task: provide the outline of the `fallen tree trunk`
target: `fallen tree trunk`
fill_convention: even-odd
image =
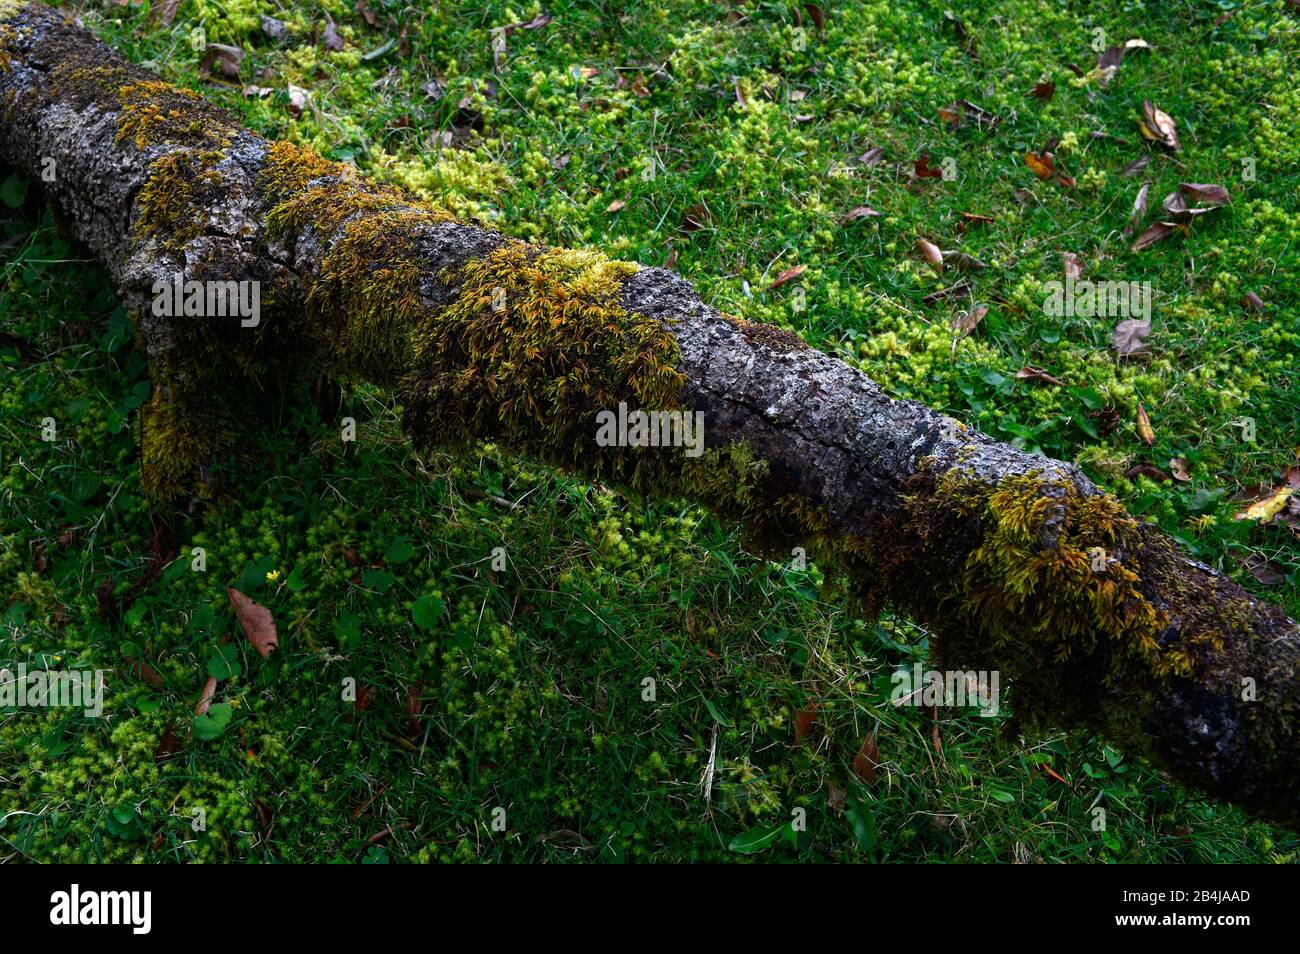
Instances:
[[[1048,725],[1091,725],[1195,787],[1291,826],[1300,825],[1300,774],[1296,773],[1300,629],[1280,611],[1185,555],[1153,525],[1134,519],[1075,467],[1003,445],[917,403],[892,400],[867,377],[782,330],[730,318],[705,305],[686,282],[666,270],[610,262],[596,254],[534,247],[465,223],[293,145],[258,138],[195,94],[161,83],[47,7],[0,2],[0,156],[44,183],[73,228],[116,277],[148,353],[154,392],[141,417],[145,487],[162,498],[206,483],[267,386],[319,371],[392,386],[403,401],[405,427],[416,445],[465,444],[482,439],[648,493],[690,496],[741,526],[756,550],[786,557],[799,544],[842,574],[868,611],[897,605],[932,629],[943,666],[999,671],[1013,690],[1017,716]],[[257,291],[257,307],[220,319],[203,297],[213,291]],[[665,413],[645,434],[637,411]]]

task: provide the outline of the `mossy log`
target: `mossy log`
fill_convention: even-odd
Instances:
[[[894,605],[929,626],[944,666],[1000,671],[1018,718],[1043,725],[1089,725],[1203,791],[1290,826],[1300,824],[1297,717],[1300,706],[1300,628],[1283,613],[1186,555],[1155,526],[1134,518],[1075,467],[1001,444],[917,403],[893,400],[866,376],[785,331],[728,317],[705,305],[687,282],[667,270],[608,261],[596,253],[539,248],[466,223],[296,146],[259,138],[194,93],[167,85],[122,59],[64,16],[43,6],[0,2],[0,156],[41,182],[74,231],[112,273],[136,319],[155,389],[141,416],[145,487],[158,498],[191,492],[209,482],[267,387],[321,373],[391,386],[403,402],[405,427],[416,445],[464,445],[482,439],[640,492],[695,498],[741,528],[757,551],[786,558],[799,545],[839,574],[866,612]],[[601,446],[596,416],[619,407],[702,414],[706,452],[690,457],[679,447]],[[260,282],[259,322],[155,314],[155,291],[180,275],[184,281]]]

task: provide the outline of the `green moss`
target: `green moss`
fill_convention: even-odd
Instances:
[[[163,154],[151,164],[147,179],[136,200],[137,217],[133,229],[133,237],[137,243],[147,239],[157,239],[170,248],[181,250],[188,241],[201,235],[210,211],[210,202],[218,193],[222,176],[213,168],[223,155],[220,151],[178,150]]]
[[[636,266],[611,261],[592,251],[543,250],[517,242],[510,242],[442,279],[461,290],[452,305],[424,319],[413,336],[412,372],[405,388],[406,420],[411,433],[424,442],[463,444],[478,438],[503,439],[513,447],[568,464],[584,463],[602,473],[620,473],[644,484],[655,482],[645,467],[653,455],[635,453],[645,448],[629,448],[627,453],[596,453],[594,414],[624,402],[635,409],[676,410],[683,386],[677,341],[661,322],[625,311],[616,299],[620,286]]]
[[[1176,653],[1162,653],[1156,638],[1169,622],[1142,592],[1138,553],[1141,547],[1137,523],[1120,502],[1108,496],[1079,496],[1070,485],[1048,483],[1038,472],[1005,478],[993,490],[958,477],[945,477],[937,487],[937,500],[979,520],[982,539],[967,557],[961,584],[962,605],[969,617],[996,634],[1002,634],[1031,649],[1044,665],[1059,665],[1104,649],[1119,662],[1135,657],[1160,676],[1188,673],[1191,663]]]
[[[195,92],[158,80],[138,80],[117,87],[117,98],[123,109],[117,139],[119,143],[130,141],[140,150],[159,145],[177,145],[198,148],[215,148],[227,145],[239,129],[227,114],[214,108]]]
[[[215,455],[232,443],[234,435],[220,410],[211,407],[199,408],[175,397],[165,398],[161,390],[156,388],[145,406],[141,408],[140,433],[143,487],[146,493],[158,500],[171,500],[196,491],[206,496],[211,490],[206,478],[215,464]]]

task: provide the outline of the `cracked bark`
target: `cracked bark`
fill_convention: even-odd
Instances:
[[[985,621],[960,614],[962,571],[988,530],[986,519],[946,511],[929,524],[908,515],[909,500],[926,503],[938,481],[959,475],[967,486],[999,487],[1016,475],[1036,475],[1056,502],[1045,511],[1039,546],[1050,551],[1065,520],[1066,494],[1092,499],[1101,493],[1078,468],[1003,445],[915,402],[893,400],[864,374],[785,335],[729,319],[704,303],[685,280],[661,268],[643,268],[623,281],[618,302],[627,313],[652,318],[670,331],[680,349],[681,406],[703,412],[709,448],[745,443],[768,468],[762,489],[773,497],[796,496],[821,512],[835,535],[891,552],[887,598],[933,628],[940,642],[960,647],[959,664],[1002,670],[1030,692],[1037,684],[1039,709],[1050,721],[1098,727],[1196,788],[1293,827],[1300,821],[1300,773],[1296,773],[1296,717],[1300,702],[1300,629],[1278,609],[1245,593],[1220,574],[1180,553],[1157,528],[1146,523],[1119,559],[1141,564],[1140,591],[1168,622],[1158,636],[1162,650],[1189,644],[1213,625],[1223,647],[1198,653],[1193,674],[1159,679],[1115,646],[1063,660],[1042,685],[1037,655],[991,642],[981,650]],[[152,315],[153,285],[180,272],[188,279],[258,280],[284,311],[300,310],[337,235],[307,225],[272,241],[266,232],[268,201],[259,182],[270,144],[248,131],[236,130],[209,166],[215,173],[200,229],[181,245],[138,235],[139,196],[163,156],[199,148],[179,142],[140,147],[118,136],[124,108],[112,89],[69,92],[50,80],[55,69],[78,65],[121,70],[119,82],[153,80],[58,13],[36,5],[1,6],[0,156],[40,182],[45,159],[54,158],[57,175],[44,188],[76,233],[117,279],[123,303],[137,314],[152,368],[161,368],[185,331],[175,320]],[[456,268],[500,248],[508,239],[477,225],[418,222],[408,236],[421,262],[420,305],[435,314],[457,300]],[[256,334],[231,339],[231,352],[251,349],[265,359],[299,354],[274,314]],[[396,357],[394,367],[351,369],[390,385],[410,371]],[[231,124],[226,114],[196,101],[192,112],[205,123]],[[871,563],[854,558],[845,561],[861,585],[871,584]],[[339,330],[325,323],[318,344],[329,350]],[[1242,700],[1242,679],[1255,680],[1257,700]],[[162,390],[184,386],[182,376],[154,380]],[[238,382],[252,394],[264,383],[251,376]],[[417,428],[413,438],[427,443],[438,438]],[[1070,699],[1052,698],[1067,686]]]

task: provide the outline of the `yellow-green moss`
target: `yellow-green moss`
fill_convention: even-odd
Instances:
[[[104,65],[86,66],[82,60],[74,58],[56,66],[51,72],[51,88],[61,97],[82,109],[93,103],[115,102],[121,109],[116,140],[120,144],[128,142],[142,150],[159,145],[175,145],[211,149],[227,145],[239,129],[229,115],[211,105],[197,93],[147,76],[137,68],[124,65]]]
[[[1017,642],[1040,653],[1046,662],[1061,663],[1093,653],[1103,639],[1117,663],[1128,656],[1140,660],[1159,676],[1189,673],[1192,661],[1175,650],[1163,653],[1156,639],[1169,622],[1140,590],[1138,522],[1110,496],[1081,496],[1069,485],[1048,483],[1039,473],[1005,477],[992,491],[952,476],[939,481],[938,496],[979,519],[983,532],[980,544],[968,555],[961,584],[962,602],[970,617],[997,635],[1014,633]],[[1106,568],[1093,569],[1098,555]]]
[[[488,436],[504,438],[517,447],[567,462],[585,461],[599,468],[634,470],[646,455],[595,454],[593,414],[623,402],[639,410],[676,410],[685,380],[678,369],[679,347],[670,330],[657,320],[626,311],[617,301],[622,282],[636,267],[587,251],[545,250],[510,241],[441,279],[460,288],[456,301],[421,322],[413,338],[412,374],[407,386],[407,419],[416,436],[456,443]]]
[[[124,84],[117,89],[118,100],[123,109],[117,136],[117,143],[131,141],[139,150],[162,144],[210,147],[225,146],[238,130],[224,114],[214,109],[197,93],[162,81],[144,80]]]
[[[220,175],[213,168],[223,155],[218,151],[177,150],[162,155],[151,164],[147,179],[137,198],[137,218],[134,224],[133,236],[137,242],[149,238],[161,239],[169,246],[179,248],[202,233],[208,212],[204,205],[205,197],[211,196],[220,185]]]
[[[182,402],[166,399],[156,384],[148,402],[141,408],[140,435],[142,462],[142,482],[146,493],[156,499],[171,500],[192,492],[207,493],[210,489],[206,480],[207,471],[215,464],[214,455],[230,445],[234,435],[223,422],[224,414],[214,409],[189,406]]]
[[[424,264],[414,244],[420,229],[450,219],[449,215],[389,187],[358,179],[350,166],[326,161],[310,150],[279,141],[270,146],[258,183],[267,202],[272,204],[266,216],[267,235],[273,239],[299,234],[307,228],[327,247],[307,295],[307,320],[322,326],[315,334],[326,345],[318,357],[330,372],[341,375],[360,375],[381,383],[393,383],[409,365],[409,334],[423,310],[418,285]]]

